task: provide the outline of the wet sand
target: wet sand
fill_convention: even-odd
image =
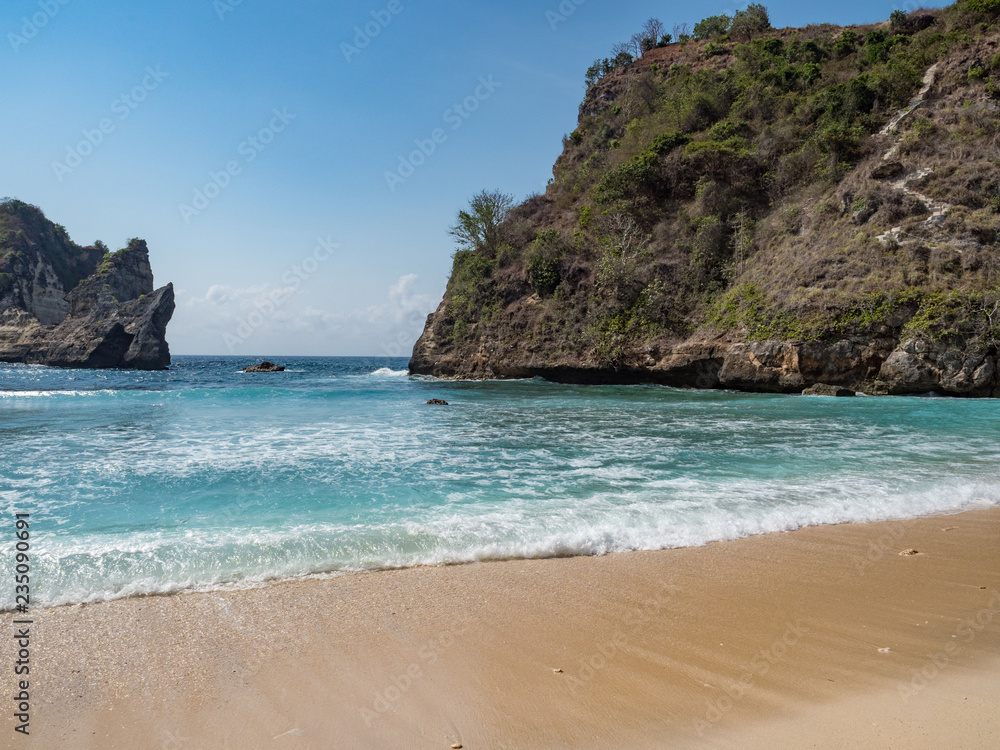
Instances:
[[[17,735],[9,702],[0,748],[451,748],[700,748],[1000,748],[1000,508],[911,521],[813,528],[688,549],[582,558],[496,562],[300,580],[250,590],[149,597],[32,611],[31,737]],[[13,639],[5,638],[4,661],[14,660]],[[12,670],[7,670],[5,692],[14,686]]]

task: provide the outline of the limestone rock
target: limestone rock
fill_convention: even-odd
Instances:
[[[858,393],[848,388],[818,383],[802,392],[804,396],[838,397],[856,397]]]
[[[155,290],[146,242],[136,239],[120,252],[105,255],[98,247],[80,247],[71,242],[64,229],[47,220],[39,209],[16,200],[0,203],[0,219],[8,229],[6,242],[0,248],[0,270],[8,281],[0,290],[0,361],[74,368],[164,370],[171,362],[165,334],[175,306],[172,284]]]

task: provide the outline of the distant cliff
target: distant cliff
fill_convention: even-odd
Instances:
[[[49,221],[38,208],[13,199],[0,203],[0,361],[73,368],[159,370],[170,366],[170,353],[164,334],[174,311],[174,294],[172,284],[155,290],[146,242],[135,238],[123,249],[111,254],[105,247],[80,247],[71,241],[64,228]]]
[[[861,27],[816,26],[648,45],[637,60],[626,51],[593,66],[576,130],[567,137],[548,188],[513,209],[498,230],[502,241],[458,250],[442,305],[430,317],[410,361],[411,372],[458,378],[516,378],[540,376],[559,381],[594,383],[654,382],[675,386],[797,393],[820,381],[877,394],[937,393],[1000,397],[1000,3],[964,0],[940,11],[896,12],[887,23]]]

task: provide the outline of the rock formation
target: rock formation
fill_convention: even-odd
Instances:
[[[268,361],[265,361],[258,365],[248,367],[243,370],[244,373],[274,373],[283,372],[287,369],[283,366],[277,365]]]
[[[98,247],[81,247],[73,244],[63,228],[48,221],[38,208],[10,199],[0,205],[0,361],[73,368],[162,370],[170,366],[170,356],[165,334],[175,306],[172,284],[155,290],[146,242],[134,238],[126,248],[112,254]]]
[[[566,138],[547,190],[513,208],[487,242],[458,249],[443,302],[429,317],[409,363],[411,373],[466,379],[541,377],[575,383],[657,383],[680,387],[799,393],[819,384],[877,395],[927,394],[1000,398],[1000,168],[994,135],[1000,131],[1000,34],[995,13],[959,3],[946,9],[894,16],[888,23],[848,28],[825,26],[770,31],[751,41],[692,41],[650,50],[633,62],[628,54],[594,66],[576,130]],[[962,44],[940,44],[947,35],[968,40]]]

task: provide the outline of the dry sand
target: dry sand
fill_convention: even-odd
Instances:
[[[31,737],[14,734],[9,701],[0,747],[194,750],[198,748],[608,748],[985,748],[1000,747],[1000,508],[905,522],[815,528],[690,549],[589,558],[503,562],[375,573],[277,584],[254,590],[151,597],[33,611]],[[13,660],[11,640],[5,637],[5,664]]]

